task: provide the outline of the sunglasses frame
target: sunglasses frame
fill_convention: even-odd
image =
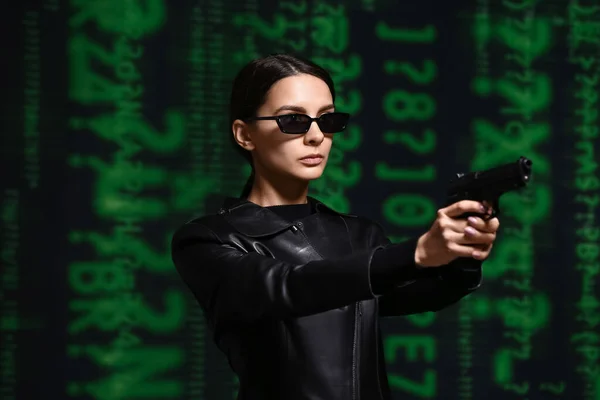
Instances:
[[[308,115],[300,113],[287,114],[276,116],[250,117],[252,118],[245,119],[246,122],[264,120],[275,120],[281,132],[288,134],[304,134],[308,132],[313,122],[316,122],[321,130],[323,131],[320,124],[322,118],[325,116],[334,114],[335,115],[345,115],[347,120],[350,118],[350,114],[341,112],[333,112],[331,113],[326,113],[318,117],[311,117]],[[281,122],[281,118],[290,116],[299,116],[306,117],[309,121],[306,130],[299,132],[292,132],[286,131]],[[340,132],[346,129],[348,123],[346,122],[341,130],[336,132],[322,132],[325,133],[331,133],[331,134]]]

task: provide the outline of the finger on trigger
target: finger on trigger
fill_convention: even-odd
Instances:
[[[445,210],[445,214],[451,217],[457,217],[465,213],[471,212],[480,214],[486,212],[487,208],[481,203],[476,201],[470,200],[463,200],[448,206]]]

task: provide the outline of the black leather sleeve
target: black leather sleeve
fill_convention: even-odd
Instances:
[[[464,258],[458,259],[444,266],[428,268],[417,268],[413,275],[414,279],[408,282],[397,278],[407,270],[407,263],[414,260],[414,252],[416,248],[417,238],[398,244],[391,244],[390,240],[386,237],[382,228],[376,225],[371,245],[374,249],[383,246],[385,250],[377,250],[373,258],[372,271],[385,271],[372,276],[373,282],[373,291],[377,294],[382,294],[379,298],[379,316],[396,316],[441,310],[455,303],[480,287],[482,280],[482,261]],[[383,277],[388,277],[387,281],[383,281]]]
[[[300,265],[291,264],[255,253],[247,253],[223,242],[208,228],[198,223],[189,223],[180,228],[175,234],[172,241],[172,257],[175,267],[202,307],[211,323],[252,322],[264,317],[299,317],[338,308],[362,300],[375,298],[370,288],[369,267],[374,249],[354,253],[336,260],[319,260]]]
[[[386,241],[382,241],[378,244],[385,246],[376,250],[373,256],[371,266],[371,285],[374,294],[379,295],[390,291],[400,284],[406,284],[407,281],[415,280],[422,275],[422,271],[415,263],[416,239],[397,244],[391,244],[386,238]]]

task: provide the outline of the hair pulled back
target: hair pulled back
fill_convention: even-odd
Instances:
[[[314,76],[324,81],[329,88],[333,99],[335,102],[335,93],[333,80],[328,72],[318,65],[306,59],[287,54],[274,54],[251,61],[240,70],[234,80],[230,100],[229,119],[230,127],[236,119],[243,120],[256,116],[257,111],[266,101],[269,92],[272,86],[281,79],[300,74],[306,74]],[[237,144],[234,137],[230,135],[234,148],[252,165],[252,171],[239,197],[247,198],[251,190],[254,179],[254,170],[251,153]]]

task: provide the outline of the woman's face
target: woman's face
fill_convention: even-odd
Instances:
[[[309,130],[306,134],[288,134],[281,132],[275,120],[262,120],[249,123],[247,135],[251,142],[249,149],[252,151],[256,174],[307,181],[319,178],[322,174],[327,162],[332,143],[332,134],[323,134],[315,121],[312,123]],[[320,79],[311,75],[301,74],[282,79],[274,84],[268,94],[265,104],[258,109],[257,116],[273,116],[289,114],[305,114],[311,117],[318,117],[325,113],[334,112],[334,107],[331,93],[326,83]]]

